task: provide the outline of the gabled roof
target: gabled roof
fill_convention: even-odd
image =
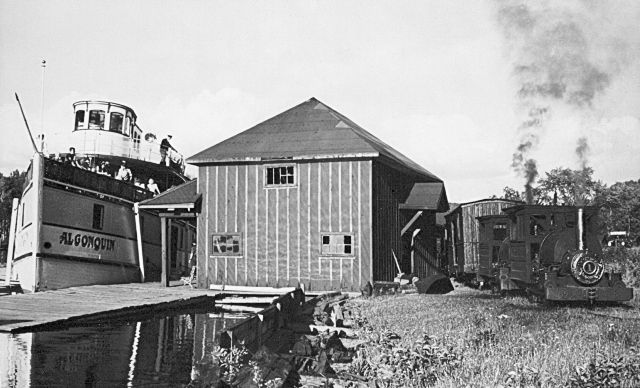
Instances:
[[[195,208],[202,195],[197,192],[197,179],[194,179],[178,186],[169,189],[154,197],[141,202],[140,203],[139,207],[143,209],[187,208],[191,209]]]
[[[419,182],[414,184],[410,193],[405,202],[399,205],[399,209],[424,210],[430,210],[440,212],[446,212],[449,208],[446,192],[443,183],[440,182],[428,183]]]
[[[427,181],[442,182],[439,178],[371,134],[343,115],[314,98],[310,99],[247,130],[194,155],[187,159],[187,163],[198,165],[222,163],[280,160],[303,160],[337,158],[380,158],[397,168],[406,169]]]

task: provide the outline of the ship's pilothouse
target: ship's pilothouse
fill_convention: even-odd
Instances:
[[[133,109],[121,104],[105,101],[80,101],[73,104],[75,118],[73,131],[67,143],[67,147],[59,156],[61,161],[68,161],[69,154],[73,152],[74,166],[87,170],[104,173],[102,167],[107,166],[106,174],[115,177],[123,163],[131,172],[130,183],[144,185],[151,179],[159,186],[161,191],[183,182],[184,165],[183,156],[167,143],[163,144],[151,133],[144,133],[137,123],[137,116]]]

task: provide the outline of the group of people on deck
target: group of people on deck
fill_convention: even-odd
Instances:
[[[154,196],[160,194],[159,188],[155,182],[153,178],[149,178],[146,185],[137,177],[133,178],[131,171],[126,165],[126,161],[122,161],[119,169],[115,176],[115,180],[120,180],[126,182],[132,183],[136,186],[147,190],[153,193]],[[108,162],[103,162],[103,164],[106,163],[108,164]]]
[[[122,161],[118,171],[112,176],[110,163],[108,161],[104,161],[92,167],[89,159],[85,157],[82,161],[75,158],[75,148],[71,147],[68,154],[63,158],[59,155],[57,159],[59,162],[96,173],[102,175],[109,176],[121,181],[134,184],[135,186],[152,192],[154,196],[160,194],[160,190],[153,178],[149,178],[147,183],[145,185],[138,176],[134,178],[132,172],[127,166],[126,161]]]

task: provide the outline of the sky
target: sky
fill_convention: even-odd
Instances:
[[[640,27],[640,2],[575,0],[551,1],[322,1],[106,1],[0,0],[0,173],[25,169],[33,152],[14,94],[18,92],[30,125],[36,134],[42,128],[53,146],[61,144],[73,128],[72,102],[89,99],[109,100],[130,106],[137,112],[139,127],[160,137],[173,134],[172,144],[188,157],[313,97],[338,111],[444,180],[450,202],[466,202],[501,194],[505,185],[521,189],[525,183],[522,169],[513,160],[519,145],[530,141],[523,158],[535,160],[539,174],[557,167],[580,168],[581,162],[575,152],[580,137],[588,140],[587,164],[593,168],[595,177],[606,183],[640,179]],[[532,130],[525,125],[539,106],[546,111]],[[43,89],[42,59],[47,61]],[[195,177],[193,165],[186,171]]]

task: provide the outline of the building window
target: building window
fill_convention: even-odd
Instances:
[[[352,235],[338,234],[321,234],[321,255],[353,255],[353,239]]]
[[[498,223],[493,226],[493,240],[499,241],[503,241],[507,236],[507,225],[502,223]]]
[[[76,130],[81,129],[86,129],[85,120],[85,111],[83,110],[78,110],[80,111],[76,111],[75,120],[75,128]]]
[[[89,129],[97,129],[104,130],[105,112],[102,110],[91,110],[89,114]]]
[[[540,236],[545,233],[546,225],[546,215],[531,215],[529,219],[529,234],[532,236]]]
[[[287,165],[283,166],[272,166],[266,167],[266,176],[265,178],[266,186],[276,187],[279,186],[291,186],[295,185],[295,170],[294,165]]]
[[[110,116],[110,121],[109,130],[115,132],[122,133],[123,125],[123,117],[122,113],[112,112]]]
[[[94,204],[93,209],[93,228],[95,229],[102,230],[104,225],[103,226],[104,220],[104,206],[99,204]]]
[[[242,243],[240,234],[229,234],[222,233],[218,234],[212,234],[212,247],[211,251],[213,255],[234,255],[232,256],[242,255]]]

